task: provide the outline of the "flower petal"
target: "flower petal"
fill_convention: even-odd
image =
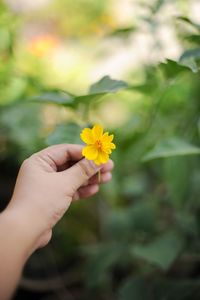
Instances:
[[[116,149],[116,145],[114,143],[110,143],[109,145],[110,149]]]
[[[103,134],[103,127],[100,125],[96,124],[92,129],[94,139],[97,140],[101,138]]]
[[[98,151],[96,147],[92,145],[91,145],[84,147],[82,151],[82,155],[88,159],[89,160],[94,160],[96,159],[98,155]]]
[[[105,148],[107,147],[103,147],[103,149],[102,149],[105,153],[110,154],[112,153],[112,151],[109,147]]]
[[[96,165],[100,165],[101,163],[100,159],[99,158],[98,156],[97,159],[94,160],[94,162]]]
[[[105,163],[109,160],[109,156],[106,152],[102,151],[99,151],[98,155],[98,159],[102,162],[100,163]]]
[[[102,143],[103,142],[108,142],[106,143],[112,142],[112,141],[114,137],[114,136],[112,133],[110,136],[108,132],[106,132],[106,134],[105,132],[101,138]]]
[[[81,132],[80,136],[84,143],[85,142],[87,144],[93,144],[94,142],[93,134],[91,129],[90,128],[86,128]]]
[[[104,142],[102,146],[102,150],[105,152],[109,154],[111,154],[112,150],[116,148],[115,144],[113,143],[108,142],[110,143],[105,142],[107,143]]]

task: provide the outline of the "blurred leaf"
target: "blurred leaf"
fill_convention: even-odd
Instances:
[[[97,82],[91,85],[90,89],[88,94],[75,97],[75,102],[76,104],[81,103],[88,103],[92,101],[97,100],[110,93],[114,93],[120,90],[124,89],[128,86],[124,81],[114,80],[109,77],[109,76],[105,76]]]
[[[129,37],[132,33],[136,31],[138,29],[134,26],[129,26],[131,27],[118,28],[113,31],[109,34],[109,36],[114,37],[120,37],[125,38]]]
[[[186,66],[190,67],[193,72],[197,72],[198,71],[198,67],[196,61],[200,59],[200,48],[196,48],[194,49],[186,50],[180,57],[179,59],[180,63],[184,64]]]
[[[162,269],[165,270],[169,269],[172,264],[176,259],[180,253],[183,249],[185,244],[184,239],[178,234],[174,232],[165,232],[164,234],[158,237],[153,241],[147,244],[141,245],[137,245],[132,248],[131,252],[133,255],[138,257],[148,262],[148,263],[156,265]]]
[[[13,151],[15,154],[19,148],[19,153],[18,157],[15,157],[16,160],[20,158],[20,160],[24,159],[35,151],[44,147],[43,141],[40,134],[41,128],[42,126],[40,120],[40,113],[39,106],[34,103],[28,103],[18,102],[11,105],[3,107],[0,111],[0,128],[3,128],[6,133],[6,139],[9,146],[8,151]]]
[[[179,211],[176,213],[175,220],[176,218],[177,227],[181,229],[184,234],[191,236],[197,236],[198,234],[198,224],[195,216],[188,212],[183,212]]]
[[[0,104],[4,103],[9,104],[7,103],[12,102],[22,98],[25,91],[27,87],[27,79],[22,77],[13,77],[12,79],[11,77],[9,83],[6,88],[4,88],[3,94],[0,101],[2,103]]]
[[[169,195],[169,199],[174,207],[178,208],[179,209],[183,207],[186,202],[188,203],[189,201],[189,197],[191,186],[191,179],[192,175],[191,171],[192,167],[190,162],[189,157],[177,156],[175,157],[170,157],[165,159],[163,163],[163,174],[165,178],[168,191]]]
[[[165,300],[198,300],[200,296],[199,281],[200,280],[190,279],[182,279],[176,280],[178,279],[168,280],[160,280],[158,279],[155,283],[155,299],[158,300],[162,299]]]
[[[149,12],[154,15],[155,14],[160,10],[165,3],[169,1],[170,0],[156,0],[151,3],[144,1],[139,1],[139,5],[145,8],[147,8],[151,11]]]
[[[121,300],[145,300],[150,299],[150,294],[151,296],[150,290],[147,288],[148,284],[143,278],[131,277],[132,278],[128,278],[118,291],[119,295],[118,299]]]
[[[200,43],[200,35],[198,34],[190,34],[188,35],[184,35],[183,38],[188,41],[197,45],[199,45]]]
[[[169,59],[167,59],[166,62],[160,63],[158,66],[158,67],[164,74],[167,79],[170,79],[176,77],[181,73],[190,70],[185,66],[184,66],[177,62]]]
[[[189,143],[179,138],[170,138],[159,142],[159,143],[155,145],[155,147],[151,150],[144,156],[142,160],[144,161],[148,161],[154,159],[168,157],[175,156],[194,155],[200,154],[200,148]]]
[[[109,272],[112,267],[112,266],[117,264],[123,259],[124,253],[126,250],[125,246],[121,244],[111,244],[111,243],[107,245],[99,245],[92,247],[90,247],[88,254],[89,259],[88,264],[88,276],[87,281],[90,288],[92,287],[93,288],[99,286],[104,286],[104,288],[107,283],[108,285],[109,276],[110,276]]]
[[[69,123],[67,124],[62,124],[57,126],[53,133],[50,134],[46,140],[46,143],[49,145],[59,144],[64,143],[68,143],[81,144],[80,135],[81,127],[74,123]]]
[[[29,98],[28,99],[28,100],[36,102],[40,102],[49,103],[57,104],[67,106],[73,106],[74,102],[74,97],[70,94],[66,92],[57,91],[55,92],[47,92],[40,95],[33,96]]]
[[[132,197],[136,197],[140,196],[145,193],[146,193],[147,187],[147,178],[141,174],[134,175],[136,174],[126,177],[122,182],[123,194],[126,196]]]
[[[177,17],[177,19],[186,23],[190,25],[199,31],[200,31],[200,24],[198,24],[192,21],[188,18],[184,16],[181,16]]]
[[[5,28],[0,28],[0,51],[8,50],[10,49],[11,41],[11,34],[9,30]]]
[[[76,102],[75,103],[76,105],[80,103],[88,104],[89,103],[93,101],[95,101],[99,99],[100,99],[108,93],[98,93],[96,94],[91,94],[79,96],[78,95],[75,99]]]
[[[122,89],[125,89],[128,85],[124,81],[118,80],[114,80],[109,77],[109,76],[105,76],[96,83],[92,84],[89,90],[89,94],[93,94],[108,93],[114,93]]]
[[[184,279],[163,280],[159,278],[152,278],[146,277],[148,278],[136,277],[129,277],[123,284],[119,290],[119,295],[118,300],[145,300],[149,299],[158,300],[199,300],[199,280],[193,280],[195,279],[190,280]]]
[[[136,237],[140,237],[145,234],[150,234],[154,231],[156,224],[157,217],[157,213],[156,209],[152,204],[146,203],[141,202],[127,209],[123,209],[117,210],[112,212],[109,217],[106,224],[107,230],[111,238],[116,240],[120,239],[127,240],[132,239]]]
[[[61,91],[49,92],[41,94],[42,95],[34,96],[30,97],[29,100],[42,102],[51,103],[62,105],[70,107],[76,107],[79,103],[83,103],[86,104],[92,101],[100,99],[102,97],[107,94],[116,92],[127,87],[127,84],[123,81],[114,80],[109,77],[110,76],[105,76],[99,81],[90,86],[89,93],[85,95],[75,96],[68,92]]]

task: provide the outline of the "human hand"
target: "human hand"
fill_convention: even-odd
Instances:
[[[70,205],[72,201],[81,198],[86,198],[97,193],[99,189],[98,177],[96,173],[101,169],[101,182],[107,182],[112,178],[111,171],[113,168],[113,163],[111,160],[106,164],[97,167],[93,162],[82,158],[82,145],[62,144],[49,147],[39,152],[34,154],[29,158],[25,160],[20,169],[12,198],[8,206],[7,211],[11,212],[18,221],[21,228],[24,228],[26,238],[30,241],[30,252],[31,254],[34,250],[47,244],[51,238],[53,226],[60,220]]]

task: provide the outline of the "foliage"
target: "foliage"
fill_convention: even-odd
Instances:
[[[0,65],[0,87],[7,85],[6,94],[2,98],[0,110],[0,142],[4,150],[0,150],[1,159],[6,157],[8,152],[18,160],[43,146],[58,143],[80,143],[79,133],[84,126],[90,125],[99,118],[98,113],[104,105],[119,101],[130,113],[122,125],[114,124],[112,130],[115,134],[117,149],[113,156],[115,167],[112,183],[102,188],[100,193],[95,199],[75,204],[67,215],[57,227],[52,244],[55,248],[57,260],[61,265],[72,258],[82,263],[69,268],[80,268],[78,280],[85,281],[88,288],[84,291],[87,299],[94,299],[98,293],[100,299],[114,299],[125,300],[134,299],[171,300],[179,300],[200,299],[199,269],[200,233],[200,192],[199,188],[200,180],[199,162],[200,146],[200,112],[199,57],[200,25],[181,15],[175,21],[179,24],[176,28],[177,35],[184,50],[177,61],[168,59],[164,62],[154,62],[150,60],[134,73],[127,74],[125,81],[113,79],[109,76],[105,76],[90,86],[85,94],[77,86],[77,93],[46,85],[40,77],[29,73],[18,74],[12,49],[16,39],[11,42],[13,30],[8,26],[2,27],[4,39],[1,39],[0,50],[6,63]],[[148,24],[151,32],[155,33],[159,15],[167,2],[158,0],[150,4],[140,1],[149,13],[141,22]],[[130,25],[123,27],[113,28],[107,39],[122,38],[123,41],[139,30],[140,26]],[[46,108],[53,108],[59,119],[49,125],[48,120],[42,120]],[[105,1],[96,3],[94,16],[100,17]],[[39,268],[37,253],[28,267],[28,271]],[[114,115],[114,109],[107,111],[108,116]],[[75,1],[71,7],[72,12],[76,6]],[[8,16],[3,7],[0,11]],[[74,28],[80,27],[78,20]],[[82,1],[82,6],[90,1]],[[139,81],[134,80],[138,74]],[[62,1],[62,5],[69,1]]]

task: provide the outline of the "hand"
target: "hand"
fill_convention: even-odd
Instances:
[[[8,207],[7,211],[11,212],[18,220],[20,228],[24,228],[26,238],[30,240],[31,247],[30,252],[32,253],[34,250],[47,244],[51,238],[53,226],[60,220],[70,205],[72,201],[82,198],[86,198],[97,193],[99,189],[98,177],[96,173],[101,169],[101,182],[107,182],[112,178],[111,171],[113,167],[113,163],[111,160],[106,164],[97,167],[93,162],[82,158],[82,145],[63,144],[49,147],[33,155],[29,159],[25,160],[20,169],[13,195]]]

